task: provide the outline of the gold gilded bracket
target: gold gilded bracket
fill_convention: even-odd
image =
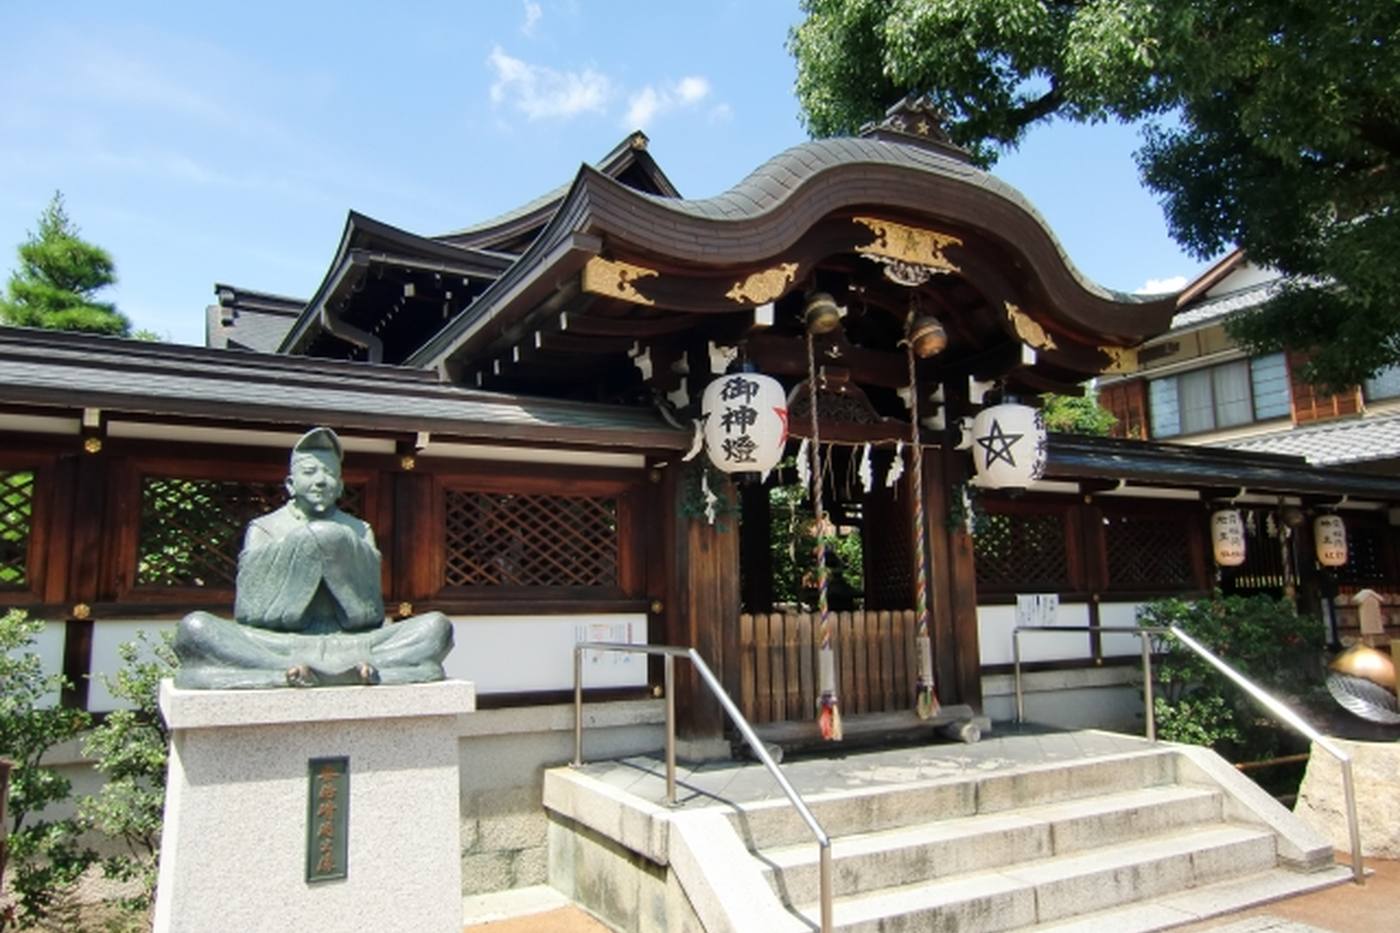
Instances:
[[[873,243],[856,247],[857,252],[882,261],[891,261],[919,266],[943,273],[961,272],[960,267],[947,258],[944,252],[949,246],[963,246],[963,240],[955,236],[872,217],[856,216],[853,221],[869,228],[875,236]]]
[[[735,283],[725,295],[729,300],[739,303],[758,305],[766,303],[780,297],[796,279],[799,264],[795,262],[787,262],[749,275],[743,280]]]
[[[1107,357],[1109,361],[1102,371],[1105,374],[1128,374],[1136,372],[1139,368],[1138,348],[1130,347],[1102,346],[1098,350]]]
[[[615,261],[596,256],[589,259],[582,270],[582,288],[584,292],[618,298],[639,305],[654,306],[656,302],[637,291],[633,284],[639,279],[659,276],[656,270],[623,261]]]
[[[1027,345],[1038,350],[1055,350],[1057,346],[1052,336],[1037,322],[1011,302],[1007,301],[1005,307],[1008,318],[1020,340]]]

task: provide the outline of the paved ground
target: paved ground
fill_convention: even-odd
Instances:
[[[1385,933],[1400,929],[1400,861],[1369,860],[1367,865],[1373,872],[1364,886],[1347,884],[1178,928],[1178,933],[1340,933]],[[610,933],[610,928],[577,906],[562,906],[531,914],[468,925],[465,929],[472,933]],[[1340,852],[1338,861],[1347,861]]]
[[[1178,929],[1185,933],[1311,933],[1315,930],[1327,933],[1386,933],[1400,929],[1400,862],[1371,859],[1365,864],[1374,874],[1369,875],[1365,885],[1345,884]],[[1338,852],[1338,861],[1349,864],[1349,856]],[[1256,925],[1268,921],[1276,922],[1278,926]]]

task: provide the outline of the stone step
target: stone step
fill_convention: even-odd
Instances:
[[[850,792],[806,795],[807,804],[829,836],[836,837],[908,826],[935,820],[962,818],[980,814],[999,813],[1038,805],[1087,798],[1139,788],[1175,784],[1176,757],[1166,748],[1054,763]],[[811,841],[812,835],[795,810],[784,799],[741,805],[730,812],[730,820],[747,847],[754,851]]]
[[[1169,785],[1116,793],[1083,800],[1051,804],[983,816],[946,820],[839,838],[833,841],[833,889],[837,896],[971,872],[1123,842],[1187,826],[1221,821],[1223,795],[1212,789]],[[788,905],[816,900],[819,895],[818,847],[811,842],[761,851],[757,857],[771,887]]]
[[[833,906],[836,928],[857,933],[889,933],[943,929],[969,933],[990,933],[1067,919],[1243,875],[1263,873],[1276,867],[1275,838],[1268,832],[1224,823],[1176,830],[1153,838],[1106,846],[1077,854],[1011,865],[999,870],[977,872],[838,898]],[[819,922],[819,906],[809,902],[798,911],[807,921]]]
[[[1131,904],[1065,920],[1027,928],[1038,933],[1103,933],[1106,929],[1118,933],[1151,933],[1255,907],[1259,905],[1337,885],[1350,883],[1353,879],[1351,869],[1344,865],[1334,865],[1320,871],[1300,872],[1279,868],[1197,887],[1142,903]]]

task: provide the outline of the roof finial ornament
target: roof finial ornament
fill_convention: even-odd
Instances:
[[[860,136],[905,144],[910,144],[937,151],[963,161],[971,161],[970,153],[953,143],[944,126],[948,115],[935,105],[930,95],[911,92],[887,109],[885,117],[878,122],[869,123],[861,128]]]

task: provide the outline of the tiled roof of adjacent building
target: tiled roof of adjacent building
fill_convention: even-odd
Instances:
[[[1400,413],[1355,418],[1287,429],[1273,433],[1224,442],[1220,446],[1243,451],[1301,456],[1313,465],[1338,465],[1388,459],[1400,457]]]
[[[1171,327],[1173,331],[1200,325],[1226,317],[1237,312],[1256,307],[1273,297],[1282,279],[1274,279],[1230,292],[1195,304],[1172,318]]]

